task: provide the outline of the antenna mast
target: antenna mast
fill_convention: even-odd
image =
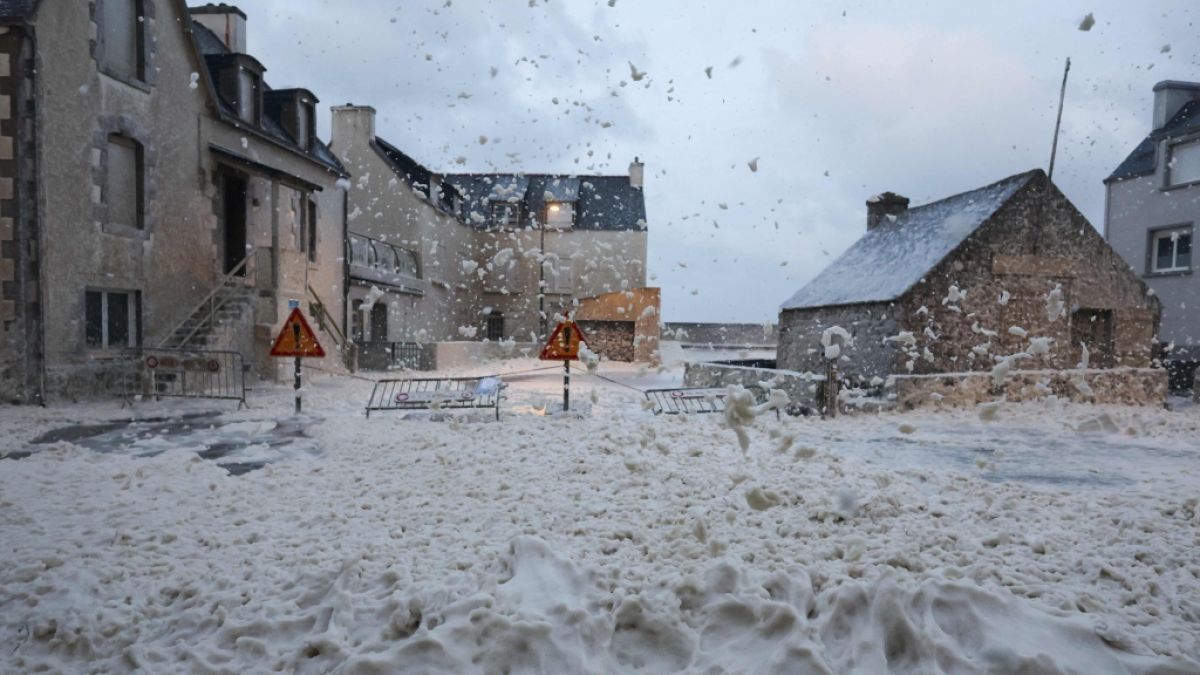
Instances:
[[[1054,169],[1059,133],[1062,117],[1065,98],[1065,92],[1070,66],[1070,58],[1068,57],[1066,61],[1060,94],[1060,99],[1058,109],[1048,173],[1048,177],[1052,179]]]

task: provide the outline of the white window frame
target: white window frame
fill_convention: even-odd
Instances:
[[[557,260],[546,279],[546,293],[566,295],[572,294],[574,290],[574,267],[572,259],[563,257]]]
[[[1191,139],[1172,143],[1168,147],[1166,173],[1166,186],[1171,188],[1200,183],[1200,172],[1178,181],[1175,176],[1176,172],[1176,154],[1181,148],[1200,155],[1200,137]],[[1196,162],[1200,163],[1199,155]]]
[[[1160,274],[1184,272],[1190,271],[1192,267],[1190,263],[1186,265],[1180,265],[1178,260],[1179,254],[1178,239],[1185,235],[1189,238],[1191,245],[1191,254],[1194,259],[1195,249],[1195,243],[1192,225],[1176,227],[1151,232],[1150,245],[1150,273],[1155,274]],[[1158,267],[1158,243],[1164,239],[1173,239],[1173,245],[1170,267]]]
[[[139,323],[138,308],[138,294],[137,290],[119,289],[107,289],[87,288],[85,293],[84,306],[84,315],[85,345],[88,350],[94,352],[107,352],[116,349],[126,349],[138,346],[138,327]],[[127,305],[127,344],[114,346],[110,343],[109,330],[109,309],[111,298],[116,295],[125,295]],[[99,345],[87,344],[87,293],[99,293],[101,300],[101,341]]]
[[[490,210],[490,218],[493,227],[500,228],[516,228],[520,226],[521,214],[521,208],[520,203],[516,202],[502,201],[491,201]],[[498,214],[503,214],[503,218],[498,217]]]
[[[575,203],[568,201],[550,201],[546,203],[545,218],[545,227],[548,229],[572,229],[575,217]],[[565,210],[566,216],[561,215]],[[556,214],[553,218],[551,214]]]

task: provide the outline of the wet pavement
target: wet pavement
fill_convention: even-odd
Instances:
[[[31,441],[33,446],[67,442],[102,453],[118,453],[141,457],[152,457],[171,449],[193,450],[203,459],[213,461],[234,475],[241,475],[270,463],[298,455],[317,456],[321,451],[305,431],[305,426],[314,420],[294,418],[223,421],[221,412],[200,412],[167,417],[131,418],[96,424],[69,425],[46,433]],[[22,459],[38,451],[35,446],[28,450],[10,453],[7,459]]]

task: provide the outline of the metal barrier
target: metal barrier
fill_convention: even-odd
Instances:
[[[483,376],[460,378],[421,378],[380,380],[376,382],[366,409],[367,418],[373,410],[389,410],[487,408],[495,408],[495,419],[499,420],[499,408],[502,392],[505,386],[498,376]]]
[[[241,352],[231,351],[191,349],[147,348],[133,351],[139,356],[138,365],[133,368],[126,379],[125,394],[126,403],[135,395],[153,396],[157,399],[172,397],[238,400],[239,408],[247,406],[244,361]]]
[[[678,414],[719,413],[725,411],[725,398],[728,394],[728,388],[712,387],[652,389],[645,392],[645,398],[653,403],[651,409],[654,415],[665,414],[671,415]],[[751,385],[744,387],[753,393],[757,404],[767,402],[767,393],[761,386]]]
[[[424,350],[421,344],[413,342],[395,342],[391,344],[391,361],[393,367],[400,367],[411,370],[420,370],[425,368]]]

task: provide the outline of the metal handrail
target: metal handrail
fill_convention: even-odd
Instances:
[[[337,324],[335,319],[329,315],[327,306],[312,287],[312,285],[307,286],[308,291],[321,309],[319,320],[319,324],[324,328],[327,320],[332,329],[332,334],[339,348],[343,348],[347,341],[345,335]]]
[[[184,319],[174,326],[159,343],[160,349],[168,346],[175,334],[207,304],[209,307],[206,316],[195,325],[192,329],[182,340],[178,341],[177,346],[183,346],[194,336],[206,322],[210,328],[215,326],[215,313],[226,304],[228,298],[222,299],[218,305],[217,297],[223,289],[228,289],[227,285],[239,272],[244,271],[253,252],[251,248],[246,255],[232,270],[224,275],[206,297],[195,306],[185,315]]]

